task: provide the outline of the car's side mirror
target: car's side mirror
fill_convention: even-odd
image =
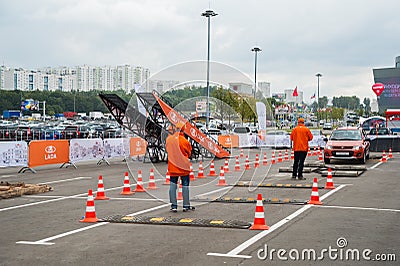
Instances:
[[[328,141],[328,138],[326,137],[322,139],[326,142]]]

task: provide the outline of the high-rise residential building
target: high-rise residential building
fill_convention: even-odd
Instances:
[[[268,82],[258,82],[258,90],[262,92],[263,97],[268,98],[272,97],[271,96],[270,83]]]
[[[124,65],[114,67],[110,66],[96,67],[85,65],[73,68],[63,67],[52,68],[48,67],[35,70],[25,70],[21,68],[11,68],[0,65],[0,89],[5,90],[21,90],[26,91],[30,90],[49,91],[89,91],[93,90],[112,91],[121,89],[127,92],[131,92],[134,88],[135,84],[142,84],[149,78],[150,74],[149,69],[137,66]]]

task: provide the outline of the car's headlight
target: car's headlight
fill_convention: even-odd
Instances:
[[[324,149],[331,150],[333,149],[333,147],[329,145],[324,147],[326,148]]]
[[[360,150],[362,147],[358,145],[359,146],[354,146],[353,149],[356,150]]]

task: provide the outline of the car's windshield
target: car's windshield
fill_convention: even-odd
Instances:
[[[332,131],[331,140],[360,140],[362,139],[361,132],[357,130],[337,130],[333,132]]]

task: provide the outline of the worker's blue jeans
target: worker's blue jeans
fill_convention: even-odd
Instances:
[[[177,207],[177,196],[176,191],[178,187],[178,182],[179,176],[172,176],[170,177],[170,181],[169,198],[170,196],[171,209],[176,209]],[[182,187],[183,207],[184,208],[188,208],[190,207],[189,194],[189,186],[190,180],[189,175],[185,176],[181,176]]]

